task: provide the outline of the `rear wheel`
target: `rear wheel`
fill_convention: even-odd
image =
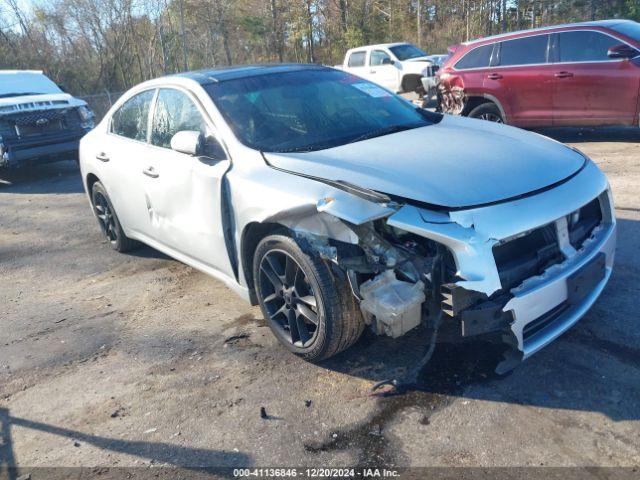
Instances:
[[[253,271],[256,292],[266,321],[280,343],[294,353],[308,360],[317,361],[330,357],[351,346],[360,336],[364,328],[364,321],[346,281],[333,275],[328,266],[318,257],[304,253],[292,238],[282,235],[273,235],[265,238],[258,245],[254,256]]]
[[[501,113],[499,109],[495,104],[488,102],[480,105],[471,110],[467,117],[476,118],[484,120],[491,121],[497,123],[505,123]]]
[[[95,182],[92,187],[92,203],[95,214],[101,229],[107,240],[114,249],[119,252],[125,252],[136,248],[139,244],[125,235],[114,209],[103,185],[99,182]]]

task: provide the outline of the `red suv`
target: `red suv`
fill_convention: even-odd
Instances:
[[[640,56],[640,23],[627,20],[606,20],[512,32],[465,43],[451,48],[452,54],[440,70],[438,93],[440,108],[445,112],[511,124],[523,127],[549,126],[626,125],[639,126]]]

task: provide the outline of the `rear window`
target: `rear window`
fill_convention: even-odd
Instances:
[[[640,41],[640,23],[636,22],[625,22],[609,27],[614,31],[618,32],[624,35],[637,41]]]
[[[360,52],[353,52],[350,56],[348,62],[348,66],[351,67],[361,67],[365,65],[365,60],[366,52],[362,51]]]
[[[490,44],[474,48],[465,55],[455,65],[455,69],[481,68],[489,66],[493,48],[493,44]]]
[[[621,43],[620,41],[605,34],[591,31],[573,31],[560,33],[558,41],[559,49],[559,58],[560,62],[576,62],[599,61],[610,60],[607,53],[610,48]]]
[[[147,130],[149,111],[151,102],[156,90],[148,90],[136,95],[124,103],[113,115],[111,121],[111,130],[113,134],[140,141],[146,142],[147,138]]]
[[[547,53],[548,35],[536,35],[534,36],[526,37],[502,42],[500,53],[500,66],[506,66],[525,65],[546,63],[547,59]]]

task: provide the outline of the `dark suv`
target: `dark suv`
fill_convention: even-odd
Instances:
[[[68,159],[77,159],[79,140],[94,127],[94,115],[88,107],[86,102],[63,92],[57,85],[40,71],[0,70],[0,168],[16,168],[29,165]]]
[[[548,126],[639,125],[640,53],[640,24],[629,20],[605,20],[513,32],[465,43],[451,48],[452,55],[440,70],[438,92],[440,108],[445,112],[457,114],[525,127]]]

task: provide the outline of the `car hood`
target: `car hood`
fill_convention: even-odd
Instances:
[[[453,208],[463,208],[498,202],[528,194],[565,180],[581,169],[586,161],[584,156],[560,143],[537,134],[512,127],[485,121],[445,115],[440,123],[319,151],[300,153],[265,153],[265,158],[271,166],[291,172],[333,181],[342,181],[376,191],[438,206]]]
[[[86,102],[73,97],[69,94],[65,93],[48,93],[44,94],[24,95],[10,97],[0,98],[0,114],[9,113],[20,111],[39,110],[55,108],[62,108],[71,106],[78,107],[76,106],[86,105]]]

